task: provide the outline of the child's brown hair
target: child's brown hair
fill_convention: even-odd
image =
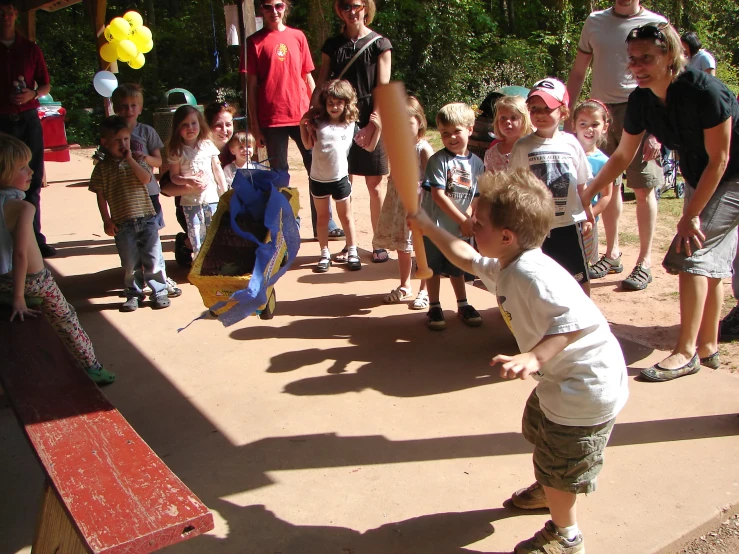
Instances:
[[[104,118],[99,127],[99,131],[101,138],[108,139],[114,136],[123,129],[129,130],[127,124],[124,118],[120,116],[114,115]]]
[[[140,103],[143,108],[143,89],[140,84],[132,83],[125,83],[119,86],[112,92],[111,99],[114,111],[117,111],[121,102],[126,98],[137,98],[140,102]]]
[[[412,95],[407,95],[407,109],[408,115],[415,118],[418,123],[418,134],[416,139],[420,139],[424,137],[427,129],[427,121],[424,109],[417,98]]]
[[[242,131],[237,131],[231,138],[228,142],[227,146],[229,150],[237,145],[243,146],[244,145],[250,146],[254,148],[256,143],[254,136],[250,132]]]
[[[196,145],[198,145],[204,140],[211,140],[211,134],[210,129],[204,118],[202,113],[195,107],[191,105],[183,105],[176,110],[173,117],[172,128],[172,133],[168,147],[168,155],[173,156],[180,156],[182,153],[183,141],[179,131],[179,128],[184,120],[190,115],[195,113],[197,117],[200,129],[199,134],[196,140]]]
[[[14,137],[5,133],[0,133],[0,188],[7,187],[10,183],[16,171],[22,166],[29,163],[33,154],[26,144]]]
[[[486,172],[478,178],[478,188],[480,195],[477,206],[486,205],[490,206],[490,220],[493,227],[500,229],[508,229],[516,235],[520,247],[525,250],[540,247],[550,231],[554,217],[554,204],[552,196],[546,185],[527,168],[520,168],[515,170],[496,173]]]
[[[610,126],[612,122],[612,119],[609,111],[606,105],[600,101],[596,99],[589,98],[584,101],[579,103],[573,110],[572,118],[573,130],[576,130],[575,126],[577,121],[578,115],[584,112],[589,111],[599,113],[604,123],[604,127]],[[603,132],[596,146],[600,147],[607,142],[607,135]]]
[[[319,99],[320,99],[320,111],[318,119],[325,120],[329,119],[327,108],[327,98],[330,96],[339,100],[343,100],[346,104],[343,112],[341,116],[341,121],[345,123],[350,123],[358,120],[357,96],[353,87],[348,81],[335,79],[327,82],[321,87]]]

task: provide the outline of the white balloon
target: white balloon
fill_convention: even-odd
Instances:
[[[111,98],[113,91],[118,87],[118,82],[116,77],[111,71],[99,71],[94,75],[93,84],[97,93],[106,98]]]

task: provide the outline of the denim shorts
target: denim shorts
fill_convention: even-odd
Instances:
[[[735,177],[719,184],[713,195],[700,215],[701,229],[705,236],[701,248],[687,256],[682,247],[680,253],[677,252],[677,245],[680,240],[678,236],[674,238],[662,264],[667,272],[673,274],[684,272],[711,278],[727,278],[732,276],[732,267],[737,247],[737,235],[736,228],[739,223],[739,177]],[[695,191],[692,187],[686,185],[684,207],[688,204]]]
[[[561,491],[578,494],[594,492],[597,485],[597,477],[604,463],[604,452],[616,419],[594,426],[568,426],[557,424],[547,419],[540,407],[538,396],[533,390],[527,401],[523,416],[522,429],[524,438],[535,446],[533,457],[535,477],[540,484]]]

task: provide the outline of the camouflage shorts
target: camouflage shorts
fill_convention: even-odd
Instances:
[[[566,426],[554,423],[546,418],[540,407],[538,397],[534,389],[528,399],[523,416],[522,427],[524,438],[535,446],[533,460],[536,480],[542,485],[562,491],[576,493],[587,493],[595,491],[597,476],[603,465],[605,448],[614,425],[615,418],[597,426]]]

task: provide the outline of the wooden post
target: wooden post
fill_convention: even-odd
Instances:
[[[101,70],[105,70],[112,69],[111,65],[100,57],[100,48],[107,42],[104,36],[104,31],[106,24],[107,0],[83,0],[83,4],[86,10],[96,38],[96,47],[98,58],[98,65]],[[104,105],[106,116],[112,115],[113,111],[110,99],[106,98],[104,101]]]
[[[88,554],[88,550],[83,544],[78,535],[77,531],[53,489],[47,481],[44,489],[41,508],[38,515],[38,519],[31,554]]]

